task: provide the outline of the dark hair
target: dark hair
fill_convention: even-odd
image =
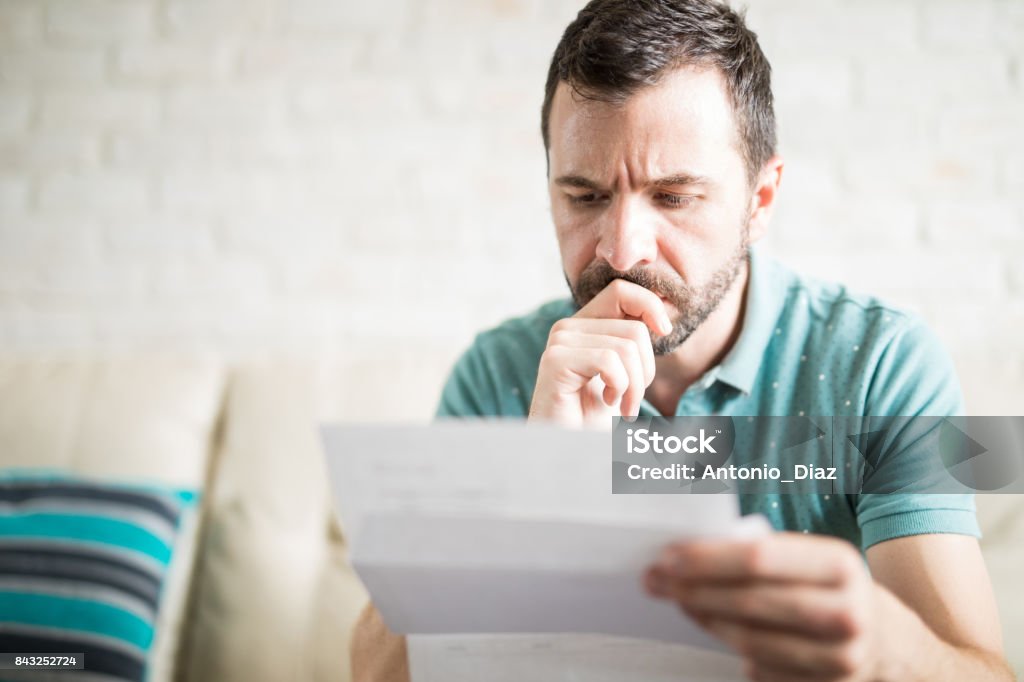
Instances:
[[[553,55],[546,82],[541,125],[546,152],[550,146],[549,121],[555,90],[560,82],[567,82],[577,94],[589,99],[619,103],[641,88],[657,84],[666,71],[686,65],[705,65],[717,68],[724,74],[740,134],[742,153],[751,182],[776,149],[775,119],[770,81],[771,68],[757,41],[756,34],[746,27],[743,16],[722,3],[712,0],[591,0],[566,29]]]

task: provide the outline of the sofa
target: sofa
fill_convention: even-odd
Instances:
[[[367,597],[346,561],[345,540],[332,512],[317,430],[318,420],[335,418],[324,383],[330,374],[311,364],[258,362],[231,368],[211,357],[162,355],[107,358],[3,357],[0,363],[0,468],[53,468],[91,477],[132,482],[157,482],[202,490],[197,513],[182,533],[163,596],[153,650],[151,680],[254,680],[349,680],[348,642],[352,625]]]
[[[352,408],[360,380],[372,375],[372,368],[303,359],[251,359],[228,363],[214,356],[168,354],[96,355],[0,354],[0,468],[49,468],[115,480],[155,481],[202,490],[196,512],[182,527],[179,552],[165,586],[153,650],[151,680],[215,681],[350,680],[348,645],[353,625],[368,598],[346,560],[345,534],[334,516],[317,424],[367,417]],[[990,495],[977,499],[984,536],[982,544],[997,594],[1009,658],[1019,674],[1024,672],[1024,585],[1019,576],[1024,564],[1024,496]],[[438,386],[420,376],[402,399],[422,401],[424,420],[432,408]]]

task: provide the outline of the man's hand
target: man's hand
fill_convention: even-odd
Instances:
[[[753,541],[693,542],[669,547],[647,574],[647,589],[654,595],[674,599],[688,614],[746,658],[750,677],[760,680],[791,679],[795,676],[817,679],[875,679],[878,648],[868,624],[876,619],[879,607],[873,584],[857,552],[847,543],[837,540],[784,533]]]
[[[652,292],[636,284],[622,280],[614,280],[574,316],[559,321],[552,327],[546,348],[541,358],[529,419],[554,421],[567,426],[607,428],[613,415],[637,416],[646,389],[655,377],[655,365],[650,333],[665,335],[671,331],[672,323],[660,298]]]
[[[757,681],[810,680],[857,682],[872,680],[1008,679],[996,645],[985,650],[971,647],[957,648],[936,636],[921,617],[871,577],[859,553],[850,544],[837,539],[793,533],[777,533],[761,539],[741,541],[697,541],[669,546],[644,577],[647,590],[654,596],[674,600],[691,617],[745,658],[747,676]],[[946,611],[940,616],[954,620],[957,614]],[[921,564],[906,568],[923,572]]]

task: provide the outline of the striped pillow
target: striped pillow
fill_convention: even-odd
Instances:
[[[0,652],[39,653],[84,653],[85,669],[111,680],[144,680],[164,584],[183,514],[195,506],[195,495],[191,492],[119,485],[57,477],[29,478],[0,475]],[[12,672],[0,670],[0,678]]]

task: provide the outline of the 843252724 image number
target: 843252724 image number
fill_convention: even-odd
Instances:
[[[84,669],[84,653],[0,653],[0,669],[30,669],[39,670]]]

